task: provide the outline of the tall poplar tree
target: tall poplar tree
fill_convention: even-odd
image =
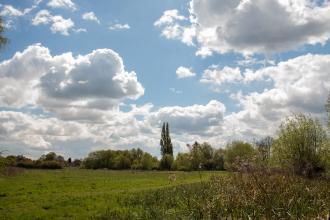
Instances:
[[[328,98],[326,105],[326,110],[328,114],[328,126],[330,129],[330,92]]]
[[[2,19],[0,16],[0,49],[8,42],[7,38],[5,38],[3,34],[4,30],[4,24]]]
[[[169,130],[169,124],[167,123],[163,123],[161,135],[160,146],[161,144],[161,153],[163,157],[167,154],[173,156],[173,146],[172,144],[170,135]]]

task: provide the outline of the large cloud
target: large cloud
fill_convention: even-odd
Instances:
[[[178,16],[178,12],[174,15],[168,11],[155,23],[163,28],[163,33],[167,38],[180,39],[185,43],[192,44],[191,41],[187,41],[182,33],[189,30],[197,44],[199,48],[197,54],[203,56],[209,55],[213,52],[224,53],[232,51],[246,54],[261,53],[266,53],[266,54],[291,50],[305,44],[325,43],[330,38],[330,3],[327,1],[291,0],[287,1],[277,0],[257,0],[253,1],[245,0],[227,0],[223,1],[213,0],[192,0],[190,3],[190,25],[181,23],[184,18]],[[172,35],[165,34],[165,30],[171,30]],[[164,19],[170,15],[170,19]]]
[[[208,104],[204,105],[195,105],[183,107],[180,106],[164,107],[156,111],[151,113],[148,117],[148,121],[152,124],[156,125],[165,122],[169,122],[174,132],[179,133],[206,134],[209,128],[213,126],[218,125],[222,122],[225,111],[225,106],[220,102],[215,100],[211,100]]]
[[[232,131],[238,136],[242,138],[248,138],[257,137],[274,134],[281,120],[293,113],[301,112],[324,120],[325,112],[324,106],[328,95],[330,91],[330,55],[316,55],[308,54],[278,64],[277,66],[263,68],[254,72],[250,71],[244,74],[244,78],[245,82],[258,81],[268,79],[272,80],[273,84],[273,88],[267,89],[262,92],[254,92],[244,95],[240,94],[236,97],[242,107],[241,111],[227,115],[225,118],[224,126],[228,128],[232,127]]]
[[[239,81],[243,78],[241,74],[241,72],[239,68],[232,68],[227,66],[221,69],[217,66],[212,66],[204,70],[201,80],[200,78],[200,82],[207,84],[210,84],[214,86],[220,86],[225,83],[230,83]]]
[[[274,88],[273,88],[262,93],[253,93],[249,95],[250,103],[252,99],[254,103],[264,107],[263,111],[267,113],[267,109],[280,109],[282,110],[289,109],[293,111],[302,111],[315,114],[319,114],[324,112],[324,104],[327,96],[330,90],[330,55],[316,55],[308,54],[280,63],[273,67],[269,67],[253,72],[249,72],[245,74],[245,81],[261,80],[269,78],[274,81]]]
[[[18,144],[22,144],[27,147],[42,150],[49,149],[52,145],[52,141],[57,140],[61,140],[63,141],[71,139],[85,139],[92,138],[92,135],[82,126],[77,123],[73,122],[64,122],[59,120],[55,118],[37,118],[27,114],[18,112],[6,111],[0,111],[0,134],[2,142],[13,143]]]
[[[0,103],[2,106],[15,107],[22,107],[26,105],[35,104],[36,100],[38,97],[38,91],[36,87],[39,82],[39,78],[51,67],[51,63],[55,64],[51,55],[50,54],[48,49],[39,45],[28,46],[28,48],[22,52],[17,52],[11,59],[4,61],[0,63]]]
[[[47,110],[57,113],[65,115],[69,118],[70,112],[76,116],[79,115],[80,110],[88,114],[100,114],[99,110],[105,110],[111,108],[118,108],[119,103],[127,99],[137,99],[144,93],[144,89],[138,81],[135,72],[127,72],[124,68],[123,60],[118,54],[109,49],[102,49],[96,50],[89,54],[73,57],[71,53],[67,53],[56,56],[52,56],[47,48],[40,45],[32,45],[22,52],[18,52],[9,60],[3,61],[0,65],[0,76],[1,80],[0,97],[0,104],[11,107],[22,107],[29,105],[40,106]]]

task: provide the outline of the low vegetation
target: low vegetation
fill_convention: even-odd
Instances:
[[[121,207],[110,208],[101,215],[95,215],[94,218],[99,220],[108,219],[328,219],[329,215],[330,199],[330,185],[329,181],[323,180],[314,180],[304,179],[300,177],[277,175],[245,174],[235,174],[226,176],[215,176],[209,181],[141,192],[134,194],[127,194],[120,197],[119,202]]]
[[[201,175],[197,172],[184,172],[150,171],[146,172],[136,171],[87,170],[86,169],[66,168],[67,169],[53,170],[26,169],[17,175],[11,176],[0,176],[0,219],[5,219],[7,220],[16,219],[88,219],[102,213],[110,207],[120,207],[118,200],[125,194],[133,194],[138,192],[199,182],[201,179],[207,181],[211,175],[224,175],[224,172],[205,172]]]

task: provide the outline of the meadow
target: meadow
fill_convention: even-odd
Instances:
[[[0,176],[0,219],[89,219],[93,216],[97,216],[109,209],[114,209],[120,206],[121,197],[149,190],[155,190],[160,188],[178,185],[194,183],[209,179],[210,175],[223,175],[225,172],[184,172],[150,171],[146,172],[140,171],[121,171],[99,170],[88,170],[82,169],[68,168],[60,170],[26,170],[13,176]],[[176,179],[169,179],[169,176]]]

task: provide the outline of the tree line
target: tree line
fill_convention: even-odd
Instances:
[[[175,158],[173,154],[173,146],[170,134],[170,128],[168,123],[163,123],[161,131],[160,144],[161,160],[140,149],[122,150],[103,150],[92,152],[83,160],[65,160],[63,156],[58,155],[53,152],[43,155],[38,160],[32,160],[23,156],[12,156],[2,157],[0,151],[0,167],[11,166],[26,168],[53,169],[60,169],[64,167],[77,167],[89,169],[112,169],[123,170],[127,169],[138,170],[174,170],[185,171],[208,170],[229,170],[238,171],[242,166],[251,165],[256,165],[289,172],[300,175],[309,177],[330,171],[330,140],[326,129],[318,120],[306,115],[297,113],[287,117],[280,126],[275,137],[266,137],[253,143],[244,142],[239,140],[228,143],[224,148],[217,149],[213,147],[208,143],[198,143],[188,144],[188,152],[182,153],[178,153]],[[330,95],[326,105],[328,117],[328,126],[330,131]]]
[[[318,120],[302,114],[296,114],[286,119],[280,127],[277,137],[267,137],[253,143],[241,141],[234,141],[227,144],[225,148],[216,149],[208,143],[200,143],[196,142],[188,146],[189,151],[185,153],[178,153],[174,159],[173,154],[173,148],[169,132],[169,127],[168,123],[164,123],[161,136],[160,149],[162,156],[160,160],[148,153],[140,149],[122,150],[103,150],[92,152],[84,159],[71,161],[71,158],[65,161],[63,157],[52,152],[42,156],[37,160],[32,160],[22,156],[6,156],[7,164],[14,166],[25,168],[58,169],[65,167],[77,167],[91,169],[112,169],[123,170],[127,169],[138,170],[174,170],[185,171],[208,170],[224,170],[235,171],[239,170],[242,165],[249,164],[260,165],[290,171],[296,174],[309,177],[322,172],[329,171],[330,155],[330,142],[325,129]]]

